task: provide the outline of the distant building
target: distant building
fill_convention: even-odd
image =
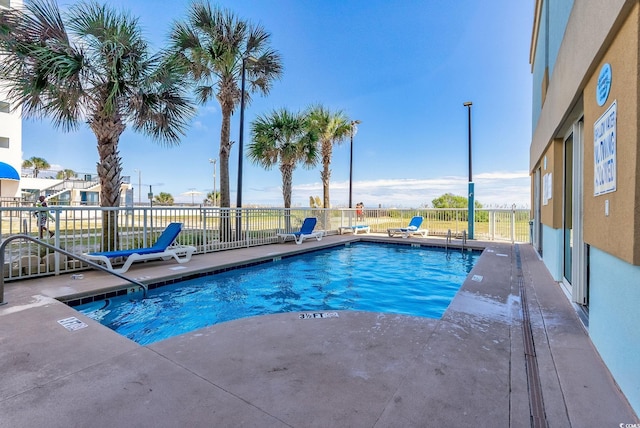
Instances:
[[[54,179],[56,171],[41,171],[37,178],[32,177],[23,170],[21,179],[21,183],[23,198],[25,202],[35,202],[38,196],[42,195],[46,197],[49,205],[78,206],[100,206],[100,194],[101,188],[97,174],[79,173],[75,177],[64,179]],[[130,205],[133,205],[130,180],[129,176],[122,176],[120,204],[122,206],[128,205],[126,199],[129,193]]]
[[[12,106],[7,97],[6,91],[0,89],[0,202],[12,200],[21,197],[20,174],[22,159],[22,147],[21,134],[22,130],[21,111],[20,107],[12,112]],[[0,9],[5,9],[11,7],[22,7],[22,0],[0,0]],[[2,56],[0,56],[0,61],[2,61]]]
[[[640,2],[636,0],[536,0],[530,59],[533,73],[533,134],[530,149],[530,171],[532,179],[533,240],[547,267],[582,315],[593,343],[635,411],[640,414],[640,147],[640,82]]]

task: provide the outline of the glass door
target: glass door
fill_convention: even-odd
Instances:
[[[572,269],[571,277],[572,291],[572,300],[580,305],[586,312],[588,303],[588,289],[589,285],[588,270],[589,260],[588,251],[588,247],[584,240],[584,232],[582,212],[583,212],[584,178],[584,141],[583,132],[584,122],[581,118],[573,127],[573,136],[572,140],[573,152],[572,165],[573,179],[572,192],[573,200],[572,204],[571,243],[573,250],[571,261]]]
[[[564,189],[563,194],[563,230],[564,234],[563,245],[564,252],[563,263],[563,271],[564,281],[571,290],[572,278],[573,235],[573,142],[573,134],[571,134],[564,143],[564,164],[563,185]]]
[[[541,257],[542,255],[542,228],[541,215],[542,193],[542,172],[540,166],[535,170],[534,177],[534,221],[532,229],[532,239],[534,247],[538,252]]]

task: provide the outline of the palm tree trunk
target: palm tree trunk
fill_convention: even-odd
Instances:
[[[220,139],[220,147],[219,151],[220,163],[220,207],[230,207],[229,169],[229,160],[231,147],[230,138],[230,126],[231,110],[229,109],[223,108],[222,117],[222,121]]]
[[[280,169],[282,176],[284,207],[287,208],[291,208],[292,186],[292,176],[294,165],[286,164],[281,164]]]
[[[323,208],[329,208],[330,206],[329,187],[331,172],[329,168],[329,164],[325,162],[323,171],[321,171],[321,178],[323,186]]]
[[[323,185],[323,199],[324,204],[323,208],[330,208],[330,202],[329,189],[331,172],[330,167],[332,155],[332,141],[326,141],[326,140],[322,142],[322,159],[323,169],[321,173],[321,178]]]
[[[101,207],[116,207],[120,206],[121,182],[121,160],[118,150],[119,137],[126,127],[117,119],[93,119],[89,124],[97,137],[99,158],[97,170],[101,187],[100,202]],[[102,232],[103,239],[102,250],[107,251],[117,250],[118,244],[118,210],[103,211]]]
[[[231,225],[229,212],[230,204],[229,166],[229,160],[231,147],[230,138],[230,121],[232,109],[221,103],[222,107],[222,124],[221,128],[219,156],[220,160],[220,202],[221,212],[227,207],[226,214],[221,215],[220,222],[220,240],[223,242],[228,242],[232,240],[235,235],[231,230]]]

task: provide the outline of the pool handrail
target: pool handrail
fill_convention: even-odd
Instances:
[[[83,257],[42,241],[36,238],[23,234],[17,234],[7,237],[0,245],[0,266],[4,266],[5,253],[5,249],[8,243],[17,239],[26,239],[44,247],[80,261],[94,268],[111,274],[127,281],[142,288],[143,290],[143,298],[147,297],[148,288],[145,284],[113,271]],[[4,300],[4,275],[0,275],[0,306],[7,304]]]

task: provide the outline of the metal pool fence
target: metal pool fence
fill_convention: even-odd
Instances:
[[[178,238],[180,244],[196,246],[198,254],[274,243],[278,242],[277,233],[297,231],[305,217],[318,217],[316,229],[325,230],[327,234],[337,234],[340,228],[360,224],[369,226],[371,233],[386,233],[387,229],[407,226],[413,216],[424,216],[423,228],[429,230],[428,236],[445,238],[450,229],[453,236],[461,236],[467,228],[467,209],[368,209],[358,212],[354,209],[221,208],[202,206],[132,207],[116,208],[49,206],[50,219],[47,227],[56,233],[51,239],[45,231],[44,238],[47,242],[74,254],[105,250],[120,250],[150,246],[170,222],[183,222],[183,230]],[[80,262],[28,241],[15,240],[7,245],[3,270],[5,280],[57,274],[85,268]],[[530,242],[529,209],[482,209],[476,211],[474,225],[475,239],[520,242]],[[11,235],[21,233],[33,236],[39,236],[38,221],[34,207],[0,207],[0,236],[4,239]]]

